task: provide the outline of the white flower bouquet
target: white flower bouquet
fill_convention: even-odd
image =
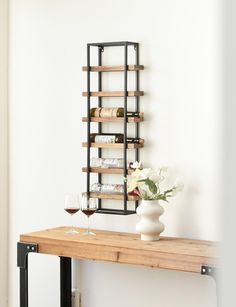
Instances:
[[[141,163],[135,161],[131,166],[134,170],[131,175],[124,179],[127,181],[128,193],[131,195],[138,195],[141,199],[146,200],[159,200],[168,201],[168,198],[176,195],[176,193],[182,191],[184,186],[182,182],[178,178],[172,187],[164,191],[161,191],[160,184],[164,181],[165,177],[163,173],[167,172],[167,167],[160,167],[156,172],[150,168],[146,168],[142,169]]]

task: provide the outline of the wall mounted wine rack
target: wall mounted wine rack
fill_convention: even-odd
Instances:
[[[90,190],[90,173],[98,173],[98,183],[102,184],[102,174],[120,174],[126,177],[128,173],[130,174],[132,170],[128,169],[127,160],[127,150],[131,149],[135,151],[135,161],[139,161],[139,149],[143,147],[143,143],[127,143],[127,124],[132,122],[135,126],[135,138],[139,139],[140,136],[139,125],[143,120],[143,116],[137,117],[128,117],[127,115],[128,97],[134,97],[135,101],[135,112],[140,113],[139,100],[144,94],[139,88],[139,72],[144,69],[144,66],[139,64],[139,43],[135,42],[123,41],[120,42],[91,43],[87,44],[87,65],[82,68],[83,71],[87,73],[87,91],[82,93],[82,97],[87,97],[87,117],[83,117],[82,121],[87,123],[87,142],[82,143],[82,146],[87,148],[87,166],[82,168],[82,171],[87,173],[86,187],[87,186],[86,194],[88,198],[98,198],[98,208],[97,213],[127,215],[134,214],[138,205],[139,197],[134,195],[128,195],[127,190],[127,184],[125,181],[124,184],[123,193],[115,194],[95,192]],[[123,143],[103,143],[91,142],[91,122],[96,122],[98,125],[97,133],[102,134],[102,123],[113,122],[118,122],[123,123]],[[90,113],[91,105],[91,97],[97,97],[97,104],[99,108],[103,108],[103,97],[123,97],[124,101],[123,103],[124,113],[123,117],[92,117]],[[102,149],[104,148],[123,149],[123,168],[107,168],[91,167],[90,163],[91,155],[91,148],[98,148],[98,158],[102,158]],[[102,72],[123,72],[124,83],[124,87],[123,91],[103,91],[102,86]],[[106,47],[119,47],[124,49],[124,65],[108,66],[104,66],[102,62],[102,55]],[[108,208],[104,208],[102,205],[102,199],[118,200],[123,201],[122,209]],[[135,91],[128,91],[128,72],[132,70],[135,74]],[[98,72],[98,91],[91,91],[91,72]],[[91,48],[93,47],[97,48],[98,52],[98,66],[91,66]],[[128,55],[129,47],[135,49],[135,64],[129,65],[128,62]],[[129,201],[135,201],[135,209],[130,210],[127,203]]]

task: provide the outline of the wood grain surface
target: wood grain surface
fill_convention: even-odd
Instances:
[[[140,240],[140,236],[135,234],[97,230],[93,230],[97,236],[83,236],[81,233],[77,235],[66,234],[67,226],[30,233],[20,235],[20,242],[33,243],[38,244],[38,253],[47,254],[82,259],[113,262],[118,263],[134,265],[140,265],[148,267],[190,272],[201,273],[201,265],[217,266],[217,243],[208,241],[166,237],[161,237],[160,241],[146,242]],[[83,229],[78,229],[81,232],[86,231]]]
[[[115,72],[124,71],[124,65],[116,65],[114,66],[90,66],[90,71],[93,72]],[[134,71],[143,70],[144,68],[144,66],[142,65],[127,65],[127,70],[130,71]],[[82,69],[83,71],[87,71],[87,66],[83,66]]]
[[[119,122],[123,123],[124,122],[124,118],[122,117],[91,117],[91,122]],[[128,123],[135,123],[144,121],[144,117],[128,117],[127,120]],[[88,120],[88,118],[86,117],[82,117],[82,122],[87,122]]]
[[[124,148],[124,144],[122,143],[91,143],[91,147],[96,148],[105,148],[118,149],[122,149]],[[142,148],[145,145],[141,143],[139,143],[141,144],[135,143],[128,143],[127,146],[128,149]],[[83,142],[82,145],[82,147],[87,147],[87,143],[85,142]]]
[[[90,96],[95,97],[124,97],[124,91],[102,91],[96,92],[90,92]],[[132,97],[139,96],[143,96],[144,94],[144,92],[142,91],[128,91],[127,94],[127,96]],[[88,92],[82,92],[82,96],[88,96]]]
[[[90,197],[93,198],[103,199],[120,200],[124,200],[124,195],[120,193],[121,194],[115,193],[104,193],[94,192],[90,192]],[[141,199],[138,196],[134,195],[128,195],[128,201],[135,201]],[[84,192],[83,195],[86,195],[86,192]]]
[[[91,167],[90,170],[91,173],[95,173],[110,174],[122,174],[124,173],[124,169],[122,168],[109,168],[95,167]],[[82,172],[87,172],[87,167],[83,167],[82,170]],[[128,174],[131,174],[134,170],[132,169],[128,169]]]

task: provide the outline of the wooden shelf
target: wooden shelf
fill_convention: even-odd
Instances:
[[[117,72],[124,71],[124,65],[117,65],[115,66],[90,66],[90,71],[93,72]],[[144,68],[144,66],[142,65],[128,65],[127,69],[129,70],[127,71],[136,71],[143,70]],[[87,71],[87,66],[83,66],[82,69],[83,71]]]
[[[106,193],[90,192],[90,197],[93,198],[103,199],[118,200],[124,200],[124,195],[122,193],[118,194],[118,193],[116,194]],[[128,201],[136,201],[140,199],[138,196],[132,195],[128,195]],[[86,195],[86,192],[84,192],[83,195]]]
[[[122,143],[91,143],[91,147],[96,148],[105,148],[118,149],[122,149],[124,148],[124,144]],[[138,144],[134,143],[136,144],[127,144],[127,148],[130,149],[142,148],[145,145],[143,144]],[[82,145],[82,147],[87,147],[87,143],[85,142],[83,142]]]
[[[95,167],[91,167],[90,170],[90,172],[94,173],[111,174],[123,174],[124,171],[123,168],[107,168]],[[83,167],[82,170],[83,172],[87,172],[87,167]],[[130,174],[134,171],[132,169],[128,169],[128,174]]]
[[[93,97],[124,97],[124,91],[102,91],[98,92],[90,92],[90,96]],[[144,95],[144,92],[142,91],[128,91],[127,94],[129,97],[142,96]],[[82,96],[88,96],[88,92],[82,92]]]
[[[119,123],[124,121],[124,118],[122,117],[91,117],[91,122],[119,122]],[[127,123],[135,123],[144,121],[144,117],[128,117]],[[88,118],[86,117],[82,117],[82,122],[87,122],[88,120]]]
[[[60,228],[49,229],[20,235],[20,242],[25,243],[32,243],[37,244],[39,253],[86,260],[106,261],[125,264],[146,266],[147,267],[189,272],[201,273],[201,267],[204,265],[212,267],[216,266],[218,261],[217,254],[217,243],[209,241],[196,240],[168,237],[161,237],[160,241],[156,241],[148,242],[140,240],[140,235],[120,232],[116,232],[97,230],[93,230],[97,236],[84,236],[80,234],[72,236],[66,233],[69,227],[58,227]],[[82,233],[86,229],[77,229]]]

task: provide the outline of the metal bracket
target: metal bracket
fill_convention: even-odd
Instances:
[[[201,268],[201,273],[202,275],[206,275],[212,277],[214,279],[216,287],[216,296],[218,296],[218,289],[219,291],[218,285],[219,287],[218,280],[218,271],[217,273],[218,269],[217,268],[205,265],[202,265]],[[219,299],[217,299],[217,306],[219,306]]]
[[[29,243],[19,242],[17,244],[17,266],[21,268],[26,269],[27,263],[26,259],[28,258],[26,257],[30,252],[34,252],[37,253],[38,251],[38,245],[33,243]]]
[[[203,275],[207,275],[213,277],[216,281],[217,273],[217,268],[208,266],[206,265],[202,265],[201,270],[201,274]]]

